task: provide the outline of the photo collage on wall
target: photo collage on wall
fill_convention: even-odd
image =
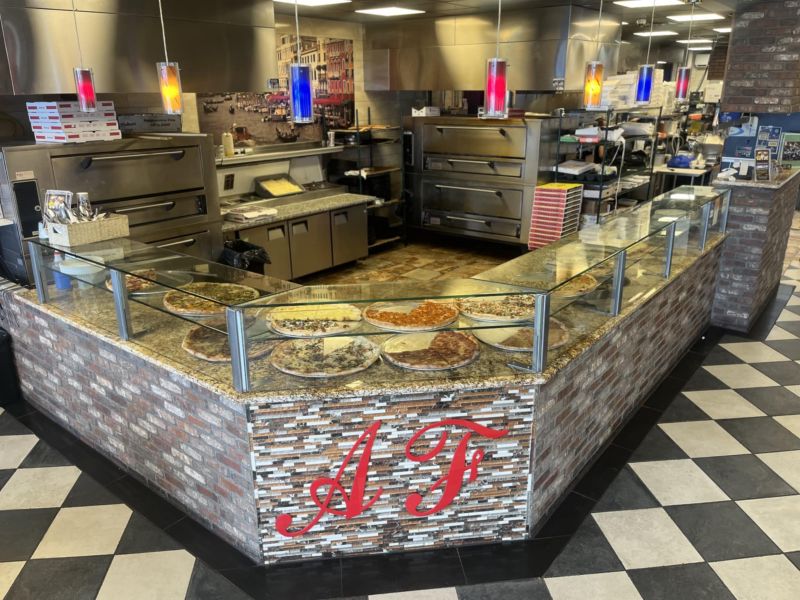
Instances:
[[[221,133],[232,132],[236,145],[257,145],[299,141],[322,141],[323,120],[327,128],[345,128],[354,125],[354,97],[353,40],[301,36],[300,62],[311,66],[315,124],[295,125],[291,122],[288,73],[290,64],[297,59],[297,39],[295,35],[281,35],[278,40],[277,55],[278,77],[270,80],[270,90],[264,93],[246,92],[225,92],[197,94],[200,131],[213,134],[215,144],[221,144]]]

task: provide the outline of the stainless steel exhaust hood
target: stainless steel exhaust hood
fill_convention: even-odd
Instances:
[[[495,54],[496,14],[488,14],[409,20],[375,24],[370,23],[365,26],[365,86],[368,91],[455,90],[483,90],[486,60]],[[585,63],[596,58],[598,12],[574,5],[504,12],[501,36],[501,56],[509,60],[509,89],[519,91],[551,92],[557,89],[556,80],[564,80],[564,90],[580,90],[583,86]],[[601,30],[601,57],[608,73],[615,73],[619,52],[620,23],[616,17],[604,14]]]
[[[171,59],[181,62],[183,89],[194,92],[229,90],[264,91],[268,78],[277,75],[273,4],[272,0],[238,0],[234,3],[222,3],[217,0],[164,0],[165,19]],[[71,0],[3,0],[0,4],[2,47],[0,54],[0,94],[45,94],[74,93],[72,68],[80,63],[74,29]],[[113,93],[158,92],[154,63],[164,59],[156,0],[75,0],[79,32],[85,64],[93,68],[98,92]]]

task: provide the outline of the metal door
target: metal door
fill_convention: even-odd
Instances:
[[[331,232],[333,265],[339,265],[365,257],[368,253],[368,236],[366,203],[340,210],[331,211]]]
[[[287,222],[280,222],[242,230],[237,233],[240,239],[264,248],[269,255],[270,263],[264,266],[265,274],[279,279],[288,280],[292,279],[290,246]]]
[[[289,221],[288,225],[291,254],[292,276],[296,278],[332,267],[331,234],[330,213],[326,212]]]

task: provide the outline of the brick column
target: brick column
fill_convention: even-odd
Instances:
[[[787,113],[800,111],[800,0],[752,0],[737,8],[730,41],[724,87],[720,107],[726,111]]]

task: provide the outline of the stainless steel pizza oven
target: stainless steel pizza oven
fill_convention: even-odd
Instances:
[[[452,234],[476,237],[514,244],[527,244],[533,193],[536,183],[551,181],[552,175],[549,167],[555,163],[555,137],[558,123],[553,119],[524,119],[490,120],[457,117],[441,118],[411,118],[406,125],[412,137],[410,154],[421,159],[406,162],[406,191],[411,200],[412,223],[415,227]]]

